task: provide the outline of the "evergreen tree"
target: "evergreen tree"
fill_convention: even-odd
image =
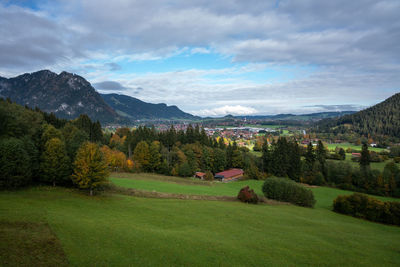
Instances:
[[[86,142],[78,150],[74,164],[74,173],[72,176],[73,181],[79,188],[84,189],[88,189],[92,196],[94,191],[100,189],[108,183],[107,177],[108,175],[108,167],[100,150],[98,145],[90,142]]]
[[[326,173],[325,169],[326,157],[326,150],[321,140],[319,140],[317,145],[316,152],[316,159],[319,163],[319,170],[325,177]]]
[[[243,168],[244,166],[243,158],[242,154],[240,150],[237,146],[236,142],[234,142],[232,148],[232,167],[235,168]]]
[[[71,171],[70,164],[70,160],[68,156],[65,148],[65,144],[58,138],[53,138],[46,142],[44,151],[42,155],[42,160],[40,165],[41,173],[41,181],[52,183],[54,187],[56,184],[65,183],[70,179]]]
[[[307,171],[312,171],[314,167],[314,164],[316,160],[316,156],[314,150],[312,142],[310,141],[307,147],[307,148],[305,156],[305,167]]]
[[[227,162],[226,161],[226,156],[225,151],[219,148],[214,148],[213,153],[213,170],[211,170],[215,173],[223,171],[226,167]]]
[[[267,140],[265,140],[262,146],[262,168],[263,172],[267,173],[271,173],[271,166],[272,160],[271,155],[272,157]]]
[[[289,165],[288,174],[289,178],[298,181],[301,175],[302,167],[301,162],[301,158],[300,149],[298,143],[295,141],[291,142],[289,142]]]
[[[370,156],[367,143],[363,143],[362,148],[360,160],[360,168],[363,170],[365,170],[369,168],[370,164]]]

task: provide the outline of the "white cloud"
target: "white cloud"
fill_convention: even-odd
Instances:
[[[230,105],[226,105],[224,106],[212,109],[204,109],[197,112],[196,115],[203,116],[216,116],[235,115],[249,115],[256,114],[257,110],[251,107],[249,107],[238,105],[228,106]]]

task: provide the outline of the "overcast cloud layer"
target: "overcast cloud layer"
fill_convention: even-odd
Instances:
[[[374,104],[400,91],[400,0],[376,1],[361,0],[347,1],[321,1],[317,0],[275,1],[206,0],[183,1],[108,1],[104,0],[82,1],[0,1],[0,75],[9,77],[46,68],[58,72],[63,70],[75,72],[86,78],[101,92],[125,93],[148,102],[174,104],[188,112],[204,116],[214,116],[230,114],[248,114],[301,113],[338,110],[357,109]]]

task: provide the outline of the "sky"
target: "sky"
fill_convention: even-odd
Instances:
[[[359,110],[382,101],[400,91],[400,0],[338,0],[332,1],[310,0],[283,0],[277,1],[259,0],[112,0],[54,0],[50,1],[0,0],[0,76],[13,77],[24,73],[47,69],[58,73],[62,71],[73,72],[85,78],[101,93],[117,93],[132,96],[151,103],[164,103],[177,106],[186,112],[201,116],[250,115],[266,115],[282,113],[298,114],[329,111]]]

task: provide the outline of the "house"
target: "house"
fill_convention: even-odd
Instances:
[[[241,169],[230,169],[222,172],[216,173],[214,177],[216,179],[224,182],[229,181],[231,181],[239,179],[243,177],[244,171]]]
[[[352,157],[359,158],[357,157],[361,157],[361,153],[352,153]]]
[[[202,179],[200,180],[204,180],[205,173],[201,172],[196,172],[194,177],[197,178]]]

